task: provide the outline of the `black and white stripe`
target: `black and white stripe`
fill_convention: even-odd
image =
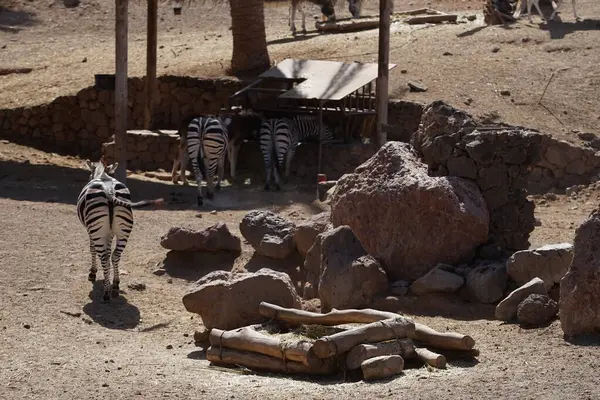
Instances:
[[[228,148],[228,139],[227,126],[231,123],[231,118],[222,118],[208,116],[193,119],[189,124],[187,134],[187,153],[184,152],[182,162],[182,168],[187,165],[188,156],[191,161],[198,188],[198,206],[203,204],[201,188],[201,183],[204,174],[207,184],[207,197],[212,200],[214,193],[213,182],[218,169],[218,173],[216,189],[220,189],[220,184],[224,174],[224,166],[225,158]]]
[[[281,136],[277,136],[275,141],[277,156],[281,168],[285,157],[285,177],[288,178],[292,159],[299,143],[306,139],[319,137],[319,121],[317,117],[312,115],[302,115],[291,118],[285,120],[289,128],[287,133],[282,132]],[[321,141],[333,140],[333,132],[324,122],[323,127],[323,132],[321,137]]]
[[[285,144],[290,142],[287,139],[290,135],[288,120],[279,118],[266,119],[262,124],[259,135],[260,147],[262,153],[266,171],[266,181],[264,189],[269,191],[272,174],[275,181],[275,186],[276,190],[281,190],[278,169],[283,163],[283,158],[289,146]],[[278,147],[282,149],[281,157],[281,161],[277,152]],[[285,142],[278,146],[276,142],[282,138]]]
[[[87,165],[91,172],[90,180],[81,191],[77,201],[78,218],[87,230],[90,242],[91,266],[88,278],[91,282],[95,282],[97,269],[96,254],[100,259],[104,277],[104,292],[103,299],[109,302],[111,295],[118,298],[119,292],[119,262],[126,245],[134,224],[132,208],[161,203],[162,200],[141,201],[136,203],[132,203],[129,189],[122,183],[107,174],[116,170],[118,164],[116,163],[105,168],[102,163],[93,163],[86,159]],[[111,260],[114,272],[112,288],[110,282],[110,268]],[[111,258],[111,249],[113,237],[117,240],[116,245]]]

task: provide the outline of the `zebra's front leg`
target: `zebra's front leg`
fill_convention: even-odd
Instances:
[[[306,24],[306,15],[304,9],[302,5],[300,5],[300,10],[302,17],[302,33],[305,34],[307,33]]]
[[[273,168],[272,166],[275,185],[275,189],[276,191],[280,191],[281,189],[280,183],[280,179],[277,167],[277,163],[273,163]]]
[[[93,283],[94,283],[96,279],[97,269],[96,250],[93,242],[90,237],[90,244],[91,262],[91,266],[90,271],[88,276],[88,280]]]
[[[189,156],[188,152],[186,148],[181,148],[180,157],[180,178],[182,182],[182,185],[187,186],[190,184],[187,180],[186,176],[186,172],[189,161]]]
[[[290,25],[293,37],[294,36],[296,36],[297,31],[296,33],[295,19],[296,9],[295,5],[292,5],[290,9]]]
[[[224,173],[225,155],[224,153],[220,159],[219,158],[218,171],[218,179],[216,185],[216,190],[221,190],[221,183],[224,177]]]
[[[115,249],[112,254],[113,277],[113,281],[111,289],[111,296],[116,299],[119,295],[120,274],[119,271],[119,264],[122,253],[124,250],[127,243],[127,237],[123,237],[126,235],[121,235],[120,234],[121,238],[117,237]]]

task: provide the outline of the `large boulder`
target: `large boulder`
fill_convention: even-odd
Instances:
[[[213,271],[191,285],[187,293],[183,297],[183,303],[187,311],[200,315],[207,329],[217,328],[227,330],[262,322],[266,319],[258,314],[259,304],[264,301],[284,307],[301,308],[301,301],[289,276],[284,273],[263,268],[254,273],[234,273],[226,271]]]
[[[517,311],[517,318],[520,324],[524,326],[536,327],[544,324],[552,320],[558,312],[558,304],[547,295],[535,294],[531,294],[519,304]]]
[[[293,223],[283,218],[272,212],[263,210],[254,210],[247,214],[242,220],[239,227],[240,231],[243,236],[255,250],[259,254],[276,259],[285,259],[294,251],[295,247],[293,238],[296,227]]]
[[[467,288],[470,294],[478,301],[485,304],[489,304],[494,303],[502,298],[508,282],[505,265],[502,263],[496,263],[492,264],[479,266],[468,273],[466,281]]]
[[[342,226],[323,234],[321,245],[321,267],[318,291],[323,312],[327,312],[334,308],[342,309],[353,308],[359,308],[369,306],[376,295],[385,292],[389,286],[386,274],[377,261],[367,253],[361,243],[348,226]]]
[[[547,295],[544,283],[541,279],[536,277],[529,282],[513,291],[503,300],[496,306],[495,315],[498,320],[509,321],[517,316],[518,308],[519,304],[531,294],[536,294]]]
[[[211,252],[222,251],[241,252],[241,242],[239,238],[231,234],[226,224],[222,223],[218,223],[201,231],[194,230],[182,227],[172,227],[165,235],[161,237],[160,245],[165,248],[170,250],[185,251],[206,251]]]
[[[331,227],[330,216],[330,212],[323,212],[313,216],[309,220],[297,225],[294,235],[294,241],[298,250],[302,256],[306,256],[309,250],[313,245],[317,236],[318,235]]]
[[[452,272],[443,269],[443,265],[438,265],[438,266],[427,273],[427,274],[413,282],[410,286],[410,291],[416,295],[422,295],[432,293],[452,293],[459,289],[464,283],[464,278]]]
[[[535,277],[540,277],[544,282],[548,291],[555,283],[559,283],[569,267],[573,258],[573,245],[566,243],[559,244],[547,245],[534,250],[524,250],[514,253],[507,262],[507,271],[510,278],[520,285],[522,285]]]
[[[574,255],[572,263],[566,274],[560,282],[560,291],[559,312],[562,329],[567,337],[589,334],[597,334],[600,330],[600,252],[598,248],[600,241],[600,210],[596,208],[576,231],[574,243]]]
[[[488,240],[489,216],[485,201],[476,185],[472,181],[454,177],[432,177],[428,175],[426,165],[419,161],[410,145],[398,142],[387,142],[374,156],[338,181],[331,203],[333,226],[349,225],[369,253],[379,260],[392,280],[414,280],[420,278],[439,263],[455,264],[471,259],[476,248]]]
[[[323,234],[318,234],[313,244],[307,253],[304,264],[304,268],[307,272],[307,276],[303,291],[302,297],[307,300],[317,298],[318,296],[318,291],[321,268],[321,250]]]

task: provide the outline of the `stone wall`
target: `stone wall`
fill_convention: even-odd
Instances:
[[[418,129],[423,113],[424,105],[418,103],[393,99],[389,101],[388,114],[388,123],[392,128],[391,132],[388,132],[388,140],[395,141],[410,142],[411,137]]]
[[[108,142],[113,133],[115,124],[114,111],[114,90],[100,90],[93,86],[79,91],[76,95],[59,97],[51,103],[32,107],[0,110],[0,137],[22,144],[30,145],[45,151],[53,151],[65,154],[87,156],[94,158],[100,157],[102,143]],[[176,129],[180,119],[189,113],[198,115],[218,112],[220,107],[227,105],[228,97],[244,86],[243,82],[231,79],[201,79],[171,76],[158,77],[158,95],[156,100],[155,115],[156,127],[164,129]],[[138,129],[143,126],[144,106],[144,78],[129,78],[128,83],[129,102],[128,117],[128,129]]]

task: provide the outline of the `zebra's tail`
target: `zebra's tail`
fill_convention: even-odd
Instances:
[[[136,208],[140,208],[152,205],[159,207],[164,205],[164,200],[163,198],[152,200],[144,200],[136,202],[132,202],[125,200],[117,198],[114,194],[109,194],[110,199],[114,205],[118,205],[126,207]]]

